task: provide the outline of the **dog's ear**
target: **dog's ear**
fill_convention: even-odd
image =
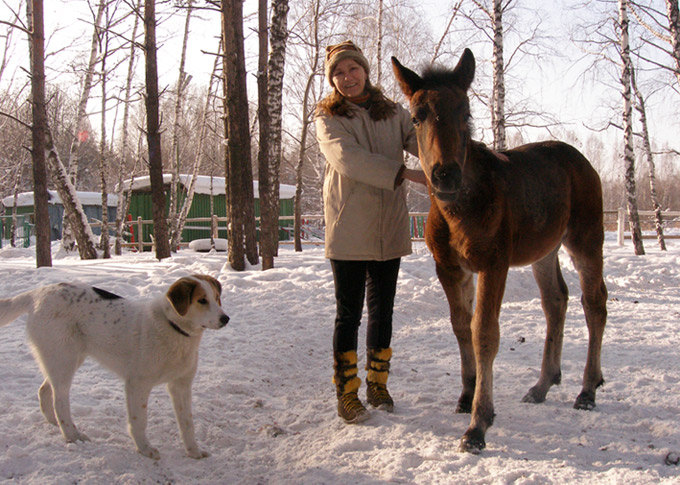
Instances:
[[[222,291],[222,286],[220,282],[215,278],[211,276],[202,274],[196,274],[191,276],[193,277],[207,282],[216,290],[218,299],[221,295]]]
[[[180,316],[184,316],[188,311],[191,301],[191,297],[197,285],[197,282],[189,278],[182,278],[171,285],[166,295],[169,301],[175,310]]]

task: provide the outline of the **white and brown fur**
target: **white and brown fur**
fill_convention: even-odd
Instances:
[[[221,307],[221,284],[214,278],[203,274],[184,277],[173,283],[164,295],[144,300],[122,298],[106,291],[83,284],[60,283],[34,289],[0,301],[0,327],[27,313],[27,332],[37,361],[45,378],[39,390],[40,408],[48,422],[58,426],[67,442],[88,441],[88,437],[77,429],[71,418],[69,392],[73,376],[86,357],[90,356],[120,376],[125,382],[129,432],[141,454],[154,459],[159,459],[159,452],[151,446],[146,436],[148,398],[152,388],[166,382],[173,405],[181,436],[188,455],[194,459],[209,456],[196,444],[191,407],[191,386],[197,367],[199,345],[204,328],[220,329],[230,320]]]

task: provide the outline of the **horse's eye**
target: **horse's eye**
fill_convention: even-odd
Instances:
[[[427,108],[421,106],[417,109],[416,110],[414,114],[413,113],[412,121],[416,126],[420,124],[422,122],[427,119],[428,115],[428,111]]]

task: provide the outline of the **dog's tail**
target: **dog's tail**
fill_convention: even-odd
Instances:
[[[24,314],[32,310],[34,302],[34,290],[22,293],[10,298],[0,299],[0,326],[4,326],[12,322]]]

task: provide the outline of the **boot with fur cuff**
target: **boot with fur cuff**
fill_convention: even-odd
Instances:
[[[388,412],[392,412],[394,407],[393,401],[386,387],[386,383],[389,375],[390,361],[392,354],[392,349],[388,348],[382,349],[376,348],[367,350],[367,359],[366,370],[368,371],[366,379],[367,387],[367,399],[368,403],[377,408]]]
[[[365,420],[369,417],[369,413],[358,397],[358,390],[362,381],[357,376],[357,355],[356,351],[348,351],[341,353],[334,353],[334,376],[333,380],[336,386],[338,402],[338,414],[347,424],[353,424],[361,422]]]

